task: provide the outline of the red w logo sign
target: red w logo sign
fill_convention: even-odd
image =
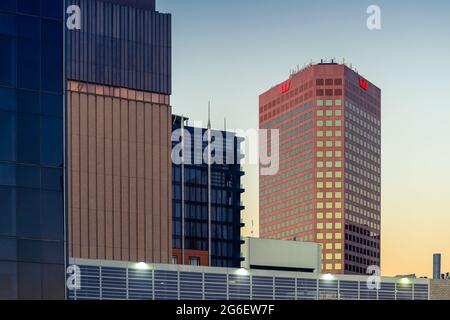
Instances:
[[[289,80],[283,83],[279,86],[280,93],[283,94],[290,90],[291,84],[291,80]]]
[[[368,90],[369,86],[368,82],[365,80],[361,78],[359,80],[359,84],[362,89],[367,90]]]

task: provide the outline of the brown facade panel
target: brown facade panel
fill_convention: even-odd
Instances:
[[[171,200],[171,163],[170,158],[171,108],[167,105],[154,104],[150,102],[124,99],[116,96],[104,96],[93,93],[69,91],[68,99],[69,117],[68,125],[69,219],[69,240],[70,256],[79,258],[153,262],[158,263],[168,263],[171,258]]]

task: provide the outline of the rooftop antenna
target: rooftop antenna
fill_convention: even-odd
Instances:
[[[184,120],[184,114],[181,117],[181,145],[182,149],[181,166],[181,221],[182,219],[181,228],[181,260],[182,260],[181,264],[184,265],[185,263],[185,153]]]
[[[212,260],[211,256],[212,252],[212,233],[211,235],[212,230],[212,226],[211,199],[212,201],[211,194],[211,120],[210,113],[211,103],[209,100],[208,105],[208,130],[207,128],[208,136],[208,143],[207,147],[208,161],[207,167],[208,173],[208,205],[208,252],[209,250],[208,259],[208,264],[211,268],[212,264]]]

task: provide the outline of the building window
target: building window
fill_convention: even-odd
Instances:
[[[178,256],[172,256],[172,264],[176,265],[177,263],[178,265]]]
[[[191,257],[193,256],[189,257],[189,265],[196,266],[200,266],[200,258],[198,257]]]

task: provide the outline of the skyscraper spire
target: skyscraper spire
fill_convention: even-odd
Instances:
[[[209,100],[208,105],[208,122],[207,127],[209,131],[211,128],[211,123],[210,114],[211,116],[210,111],[211,103]]]

